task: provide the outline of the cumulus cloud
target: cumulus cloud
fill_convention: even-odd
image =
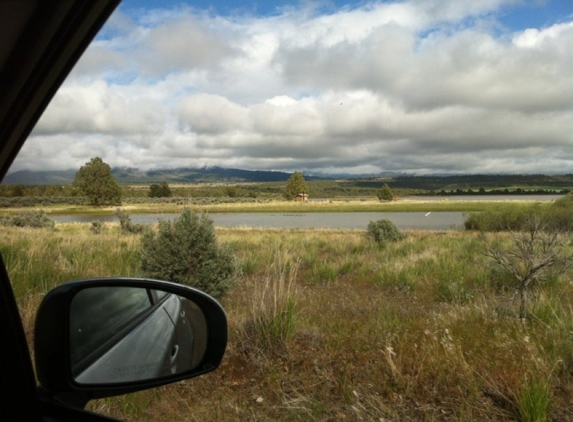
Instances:
[[[163,116],[151,101],[142,102],[137,94],[119,87],[114,87],[102,80],[95,80],[85,84],[79,84],[73,83],[67,84],[57,93],[50,106],[35,130],[36,134],[41,135],[65,133],[84,134],[108,134],[121,135],[131,133],[138,133],[159,132]]]
[[[409,0],[398,2],[372,2],[327,13],[311,9],[286,8],[278,15],[259,17],[251,15],[220,16],[190,8],[146,12],[131,16],[120,10],[87,52],[54,99],[13,168],[63,168],[79,166],[98,154],[112,165],[151,168],[215,165],[253,169],[302,170],[317,173],[372,173],[391,171],[423,173],[466,172],[571,172],[573,159],[573,22],[558,22],[543,28],[504,29],[497,19],[502,13],[519,12],[518,0]]]
[[[179,109],[179,121],[184,130],[199,133],[224,133],[243,130],[247,128],[247,110],[239,104],[232,103],[226,97],[210,94],[197,94],[185,98],[181,101]]]
[[[233,46],[234,40],[224,30],[225,22],[216,20],[201,21],[199,17],[191,15],[173,21],[169,21],[149,29],[143,42],[138,46],[137,53],[144,69],[155,75],[160,75],[173,70],[181,70],[185,69],[192,70],[217,67],[226,59],[231,59],[235,54]]]

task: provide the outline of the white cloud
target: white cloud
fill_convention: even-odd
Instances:
[[[112,165],[148,168],[213,165],[258,169],[325,171],[331,173],[385,170],[427,172],[573,171],[573,62],[573,22],[500,35],[495,24],[496,14],[506,11],[516,1],[412,0],[401,2],[370,3],[358,8],[320,15],[311,10],[285,9],[283,14],[270,17],[238,16],[224,18],[186,8],[131,17],[118,13],[103,36],[94,43],[55,98],[14,167],[39,167],[76,167],[99,154]],[[485,20],[493,25],[483,25],[476,21]]]
[[[233,103],[223,96],[208,94],[197,94],[182,99],[179,109],[179,120],[184,131],[199,133],[210,133],[214,134],[231,132],[247,128],[247,110],[239,105]]]
[[[573,32],[573,23],[565,23],[563,24],[557,24],[545,29],[540,30],[535,28],[530,28],[515,35],[513,39],[513,43],[520,48],[542,48],[545,46],[552,48],[555,42],[559,40],[560,38],[565,37],[571,40],[571,32]]]
[[[95,80],[85,84],[69,83],[60,89],[36,128],[35,133],[41,135],[65,133],[84,134],[92,134],[96,133],[121,135],[131,133],[159,132],[163,117],[151,101],[142,102],[140,97],[134,92],[126,92],[120,87],[114,87],[102,80]]]

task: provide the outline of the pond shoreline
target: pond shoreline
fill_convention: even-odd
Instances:
[[[382,202],[375,200],[318,200],[301,203],[286,201],[240,202],[235,203],[227,202],[200,204],[192,202],[184,203],[158,203],[124,204],[120,206],[99,207],[71,205],[60,205],[10,208],[0,209],[0,214],[6,214],[41,209],[51,216],[77,214],[99,216],[111,216],[120,208],[130,214],[139,214],[162,213],[167,214],[180,213],[184,207],[188,207],[197,212],[218,213],[327,213],[356,212],[475,212],[484,211],[505,204],[516,206],[530,205],[534,203],[548,205],[563,195],[546,195],[542,197],[529,195],[505,197],[493,196],[484,196],[460,197],[453,199],[442,197],[409,197],[387,202]]]

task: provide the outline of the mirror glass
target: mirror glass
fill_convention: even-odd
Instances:
[[[207,341],[207,327],[204,314],[193,301],[169,292],[138,287],[106,286],[87,288],[78,292],[72,299],[69,318],[70,324],[70,353],[72,377],[79,384],[104,384],[150,380],[181,373],[194,369],[201,361],[205,352]]]

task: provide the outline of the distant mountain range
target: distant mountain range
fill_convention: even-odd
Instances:
[[[21,170],[6,175],[1,183],[6,184],[42,185],[66,185],[72,183],[75,177],[77,170],[61,170],[43,171]]]
[[[229,183],[246,182],[262,182],[285,181],[290,177],[291,173],[276,171],[257,171],[216,167],[206,167],[204,168],[182,168],[144,171],[136,168],[113,168],[112,173],[116,181],[121,184],[130,183],[140,183],[145,184],[156,183],[164,181],[168,183],[184,183],[225,182]],[[77,170],[69,170],[38,171],[28,170],[22,170],[7,174],[3,180],[3,184],[50,185],[58,184],[65,185],[73,182]],[[325,178],[304,174],[306,180],[319,180]]]
[[[388,172],[375,175],[346,175],[342,174],[323,176],[303,173],[306,181],[327,180],[347,181],[347,186],[366,188],[379,188],[382,183],[388,183],[391,188],[418,189],[430,191],[478,188],[517,187],[544,187],[573,189],[573,174],[557,175],[532,174],[528,175],[513,174],[503,174],[413,175]],[[151,184],[165,181],[170,184],[181,183],[230,183],[253,182],[285,182],[293,173],[275,171],[247,170],[216,167],[207,167],[203,168],[182,168],[144,171],[136,168],[115,168],[111,171],[119,184]],[[66,170],[42,171],[22,170],[7,174],[2,184],[47,185],[66,185],[73,182],[77,170]]]

